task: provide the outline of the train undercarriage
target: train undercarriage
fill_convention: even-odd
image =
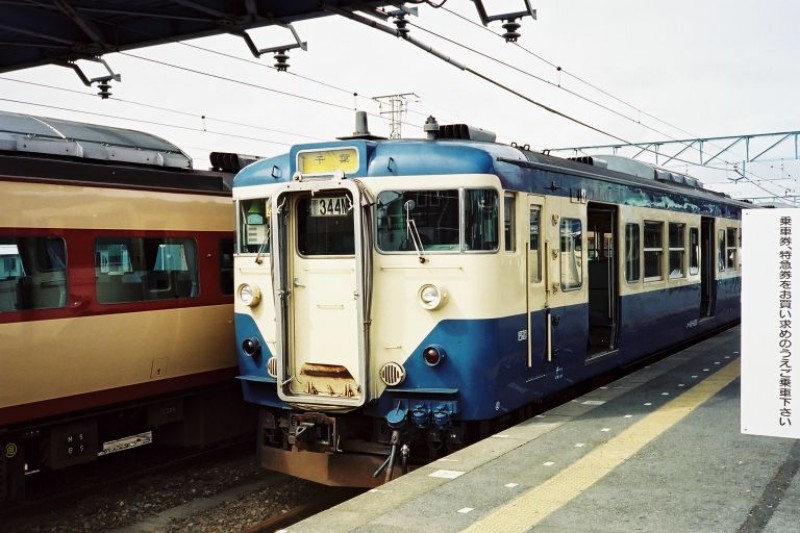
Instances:
[[[265,468],[327,485],[370,488],[378,486],[417,467],[458,450],[465,443],[466,425],[451,423],[442,427],[405,424],[393,428],[384,420],[365,416],[339,415],[316,412],[295,412],[261,409],[259,416],[258,447],[260,464]]]

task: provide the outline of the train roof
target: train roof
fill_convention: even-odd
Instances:
[[[157,166],[172,168],[192,168],[192,159],[175,145],[157,136],[139,131],[38,116],[0,111],[0,151],[32,153]]]
[[[467,174],[496,174],[504,187],[521,190],[524,180],[529,179],[521,169],[527,168],[573,175],[630,186],[634,186],[691,196],[751,208],[752,204],[732,199],[728,195],[705,189],[696,178],[634,160],[613,155],[567,159],[534,152],[521,147],[468,139],[408,139],[394,140],[378,139],[371,136],[362,136],[327,142],[295,145],[288,154],[263,159],[244,168],[234,179],[234,188],[291,180],[297,173],[300,154],[333,153],[351,146],[361,159],[357,170],[346,174],[352,178],[404,175]]]
[[[215,152],[211,154],[212,171],[193,169],[192,159],[178,147],[165,139],[145,132],[38,116],[0,111],[0,178],[7,180],[26,180],[141,189],[220,194],[230,195],[234,173],[256,157]]]

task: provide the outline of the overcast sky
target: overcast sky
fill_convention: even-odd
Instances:
[[[112,83],[113,98],[101,101],[69,68],[47,66],[0,75],[0,109],[138,129],[170,139],[193,157],[197,168],[207,168],[207,153],[212,150],[268,155],[283,153],[291,144],[335,138],[354,131],[354,106],[369,112],[371,132],[388,136],[391,128],[374,96],[409,93],[402,133],[404,137],[420,137],[425,116],[434,115],[440,123],[465,122],[497,133],[499,141],[530,145],[534,149],[692,138],[800,130],[797,104],[800,3],[795,0],[612,0],[531,0],[539,20],[522,19],[518,46],[503,42],[500,21],[483,28],[471,0],[448,0],[441,9],[420,5],[418,16],[409,18],[411,35],[478,72],[585,125],[560,117],[392,36],[334,15],[294,25],[309,50],[291,50],[288,73],[276,72],[271,53],[256,61],[241,38],[228,35],[104,56],[113,71],[122,75],[122,83]],[[748,179],[734,182],[733,162],[741,163],[745,153],[726,154],[716,162],[722,170],[701,169],[679,162],[671,168],[698,176],[710,187],[740,197],[795,194],[800,170],[791,138],[765,162],[747,164]],[[293,35],[284,28],[272,27],[250,31],[259,48],[289,43]],[[523,9],[523,0],[486,1],[490,14]],[[105,73],[96,65],[81,63],[91,78]],[[727,143],[706,145],[707,154],[713,155]],[[761,151],[756,142],[750,153]]]

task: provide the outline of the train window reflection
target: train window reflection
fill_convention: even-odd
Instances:
[[[727,233],[726,268],[729,270],[735,270],[737,267],[737,255],[738,251],[737,234],[737,228],[728,228]]]
[[[640,252],[640,228],[639,224],[633,223],[627,223],[626,228],[625,252],[626,258],[626,282],[637,282],[640,278],[641,265]]]
[[[563,291],[574,290],[582,286],[582,265],[583,261],[582,248],[582,227],[580,219],[562,218],[560,225],[560,263],[561,285]]]
[[[269,230],[271,205],[268,198],[260,198],[256,199],[240,200],[238,217],[239,221],[237,236],[238,240],[238,252],[243,253],[269,253]]]
[[[516,251],[516,219],[515,215],[516,207],[515,197],[507,193],[504,198],[504,232],[505,250],[511,252]]]
[[[644,226],[644,277],[646,281],[651,281],[663,279],[662,265],[663,249],[663,222],[645,221]]]
[[[67,298],[66,269],[66,246],[63,239],[56,237],[18,237],[0,236],[0,312],[18,311],[28,309],[43,309],[65,307]]]
[[[195,297],[199,296],[199,283],[197,271],[197,245],[192,239],[178,238],[134,238],[111,237],[97,239],[95,246],[95,266],[97,297],[99,302],[105,304]]]
[[[700,250],[699,231],[697,227],[692,227],[690,230],[690,264],[689,271],[690,275],[695,275],[699,273]]]
[[[386,252],[418,252],[414,242],[418,238],[424,252],[497,251],[499,244],[499,202],[497,192],[492,189],[473,189],[463,190],[463,202],[457,189],[444,190],[404,191],[385,191],[378,194],[376,211],[377,243],[379,250]],[[460,226],[463,213],[463,232]],[[514,239],[507,234],[507,239]]]
[[[685,229],[686,225],[683,223],[669,223],[669,268],[670,278],[680,278],[685,277],[684,263],[685,253]]]
[[[306,256],[335,255],[355,255],[354,208],[350,192],[343,191],[332,195],[307,197],[301,198],[297,203],[297,247],[300,254]]]

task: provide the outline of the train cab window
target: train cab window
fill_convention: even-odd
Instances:
[[[689,275],[696,275],[699,273],[700,253],[699,231],[697,227],[692,227],[689,232],[690,248],[690,256]]]
[[[197,269],[197,247],[194,240],[185,238],[137,238],[110,237],[97,239],[95,245],[95,267],[97,298],[100,303],[105,304],[197,297],[199,293],[199,283]]]
[[[66,269],[66,245],[64,239],[57,237],[16,237],[0,236],[0,312],[6,312],[30,309],[44,309],[65,307],[67,298]]]
[[[270,200],[265,198],[244,200],[239,201],[238,217],[239,223],[237,235],[238,241],[238,253],[269,253]]]
[[[737,260],[738,248],[737,235],[738,231],[737,228],[727,228],[726,257],[726,270],[736,270],[737,266]]]
[[[582,225],[580,219],[562,218],[560,225],[560,265],[561,287],[563,291],[575,290],[582,287],[583,269]]]
[[[663,245],[663,222],[644,221],[644,277],[645,281],[653,281],[663,279],[662,260],[664,254]]]
[[[633,223],[627,223],[625,231],[625,263],[626,281],[630,283],[638,281],[640,278],[641,267],[640,250],[640,228],[639,224]]]
[[[300,199],[297,203],[297,246],[299,254],[307,256],[355,255],[354,208],[350,192],[343,192],[316,196],[308,196]]]
[[[492,189],[451,189],[446,190],[396,191],[384,191],[378,194],[375,217],[377,234],[376,239],[378,249],[383,252],[429,252],[496,251],[499,246],[499,202],[497,192]]]
[[[669,223],[669,277],[672,279],[685,277],[684,259],[686,254],[685,247],[685,231],[686,225],[683,223]]]
[[[515,197],[509,193],[504,196],[504,232],[505,250],[513,253],[516,249],[516,219],[515,215],[516,207]]]

